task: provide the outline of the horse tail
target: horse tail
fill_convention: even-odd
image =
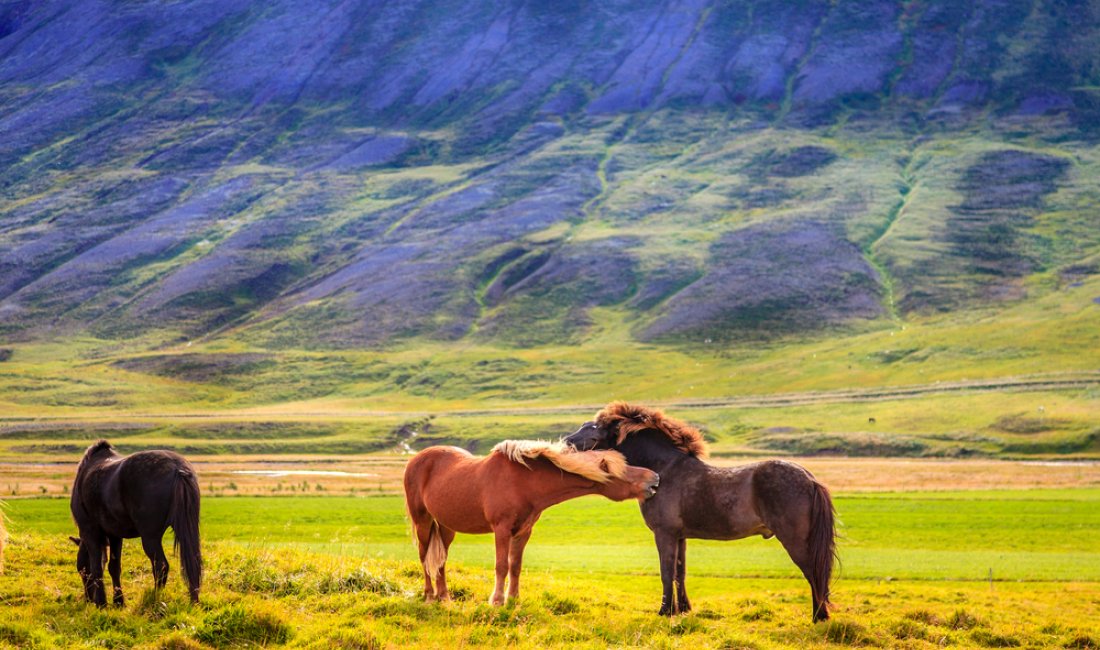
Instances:
[[[417,513],[422,511],[427,517],[431,517],[424,506],[421,494],[415,477],[419,472],[421,466],[431,461],[431,457],[422,452],[412,458],[406,466],[403,477],[403,481],[406,498],[406,511],[410,524],[410,530],[414,547],[420,550],[420,543],[417,526],[418,519],[414,514],[414,502]],[[447,559],[447,549],[443,544],[438,522],[432,518],[430,523],[427,546],[422,562],[425,571],[432,580],[436,580]]]
[[[814,621],[829,619],[829,597],[834,561],[838,560],[836,547],[835,510],[828,488],[816,479],[812,479],[813,494],[811,503],[809,544],[811,556],[810,581],[816,605],[813,615]]]
[[[184,577],[188,580],[191,602],[197,602],[202,578],[203,566],[199,540],[200,495],[198,482],[194,472],[188,469],[180,469],[177,474],[174,489],[169,521],[175,536],[174,549],[180,559],[181,567]]]
[[[424,568],[428,575],[434,580],[439,577],[439,573],[446,561],[447,557],[447,549],[444,547],[437,522],[433,520],[431,525],[427,550],[424,560]]]

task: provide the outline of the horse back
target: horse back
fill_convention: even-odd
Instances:
[[[516,465],[499,454],[492,454],[484,458],[479,458],[460,448],[440,446],[424,449],[411,459],[406,467],[404,478],[407,501],[421,503],[429,514],[442,525],[458,532],[474,534],[490,532],[491,528],[486,515],[486,499],[503,490],[510,490],[512,467]]]
[[[136,537],[140,535],[162,533],[167,526],[176,482],[180,476],[194,475],[194,470],[184,458],[172,452],[159,450],[139,452],[125,457],[107,458],[83,469],[75,482],[71,501],[74,518],[79,528],[97,530],[107,535],[126,538]]]

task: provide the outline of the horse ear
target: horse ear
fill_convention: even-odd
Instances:
[[[602,458],[599,463],[599,468],[602,472],[606,473],[610,473],[609,465],[606,458]]]
[[[69,536],[70,541],[72,541],[75,545],[79,547],[81,542],[81,540],[80,539],[75,537]]]

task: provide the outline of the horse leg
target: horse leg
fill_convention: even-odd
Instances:
[[[117,606],[123,606],[125,602],[120,580],[121,566],[122,538],[118,537],[108,537],[109,549],[110,553],[107,567],[112,581],[114,594],[113,597],[113,603]]]
[[[106,607],[105,589],[103,581],[104,562],[106,551],[103,541],[96,536],[82,536],[82,542],[87,550],[88,570],[88,579],[86,585],[86,596],[99,607]]]
[[[447,584],[444,564],[440,566],[439,572],[436,583],[436,598],[441,601],[449,601],[451,598]],[[449,547],[455,538],[456,531],[437,525],[440,537],[443,547],[445,556],[449,551]]]
[[[154,585],[156,590],[162,589],[165,585],[167,581],[169,570],[169,565],[162,546],[162,538],[150,535],[141,537],[144,551],[149,558],[151,562],[154,579]]]
[[[803,540],[786,538],[777,533],[776,535],[792,560],[799,568],[811,586],[813,613],[813,621],[828,619],[827,607],[823,606],[821,596],[813,586],[811,554],[808,545]]]
[[[791,559],[799,568],[810,585],[813,605],[812,616],[815,623],[819,621],[828,619],[827,593],[819,593],[814,581],[814,556],[810,540],[810,527],[807,518],[806,523],[780,520],[776,522],[777,526],[773,530],[776,537],[781,543]]]
[[[675,583],[677,594],[677,599],[675,605],[676,610],[680,613],[687,613],[692,609],[686,591],[685,583],[686,577],[686,538],[682,538],[678,540]]]
[[[662,602],[659,615],[668,616],[677,613],[676,604],[674,600],[673,588],[679,545],[679,535],[657,530],[654,535],[660,559],[660,569],[663,588]]]
[[[504,587],[509,568],[509,554],[512,538],[511,525],[498,527],[495,530],[496,559],[495,570],[495,586],[489,602],[493,605],[498,606],[504,604]]]
[[[425,602],[431,602],[434,598],[435,591],[432,583],[433,578],[429,573],[426,560],[430,546],[432,530],[434,522],[429,517],[425,520],[409,511],[413,521],[413,525],[418,547],[419,558],[422,565],[422,572],[425,580],[424,595]]]
[[[533,528],[528,528],[525,532],[521,532],[512,538],[509,551],[509,568],[508,599],[517,599],[519,594],[519,578],[522,566],[522,558],[525,547],[532,533]]]

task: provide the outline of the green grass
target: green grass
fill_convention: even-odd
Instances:
[[[1096,387],[1028,392],[996,391],[948,391],[902,398],[782,405],[752,404],[752,395],[728,406],[693,406],[688,402],[673,405],[665,410],[704,429],[716,455],[812,455],[824,452],[834,454],[951,457],[979,456],[1100,458],[1100,405]],[[583,403],[545,411],[540,407],[491,405],[488,410],[448,411],[446,405],[406,404],[410,411],[373,411],[360,400],[342,398],[254,409],[148,415],[84,409],[68,416],[44,419],[18,416],[0,424],[0,456],[10,461],[43,458],[76,460],[91,441],[108,437],[123,453],[166,446],[190,456],[261,454],[361,454],[395,449],[403,438],[400,428],[409,424],[421,434],[412,442],[418,448],[431,444],[458,444],[486,452],[494,443],[507,438],[555,438],[572,431],[601,405],[595,393]],[[605,388],[603,397],[620,397]],[[507,382],[505,377],[494,376],[492,382]]]
[[[890,578],[950,580],[985,580],[991,571],[995,580],[1100,580],[1100,489],[931,493],[917,493],[837,497],[844,577],[856,580]],[[293,546],[340,555],[398,560],[415,558],[401,497],[317,497],[251,498],[219,497],[203,501],[203,535],[208,539],[229,541],[267,549]],[[644,575],[655,570],[655,552],[652,538],[634,503],[611,503],[595,497],[568,502],[546,512],[537,527],[524,565],[536,571],[567,567],[575,571]],[[688,551],[693,576],[796,578],[799,574],[776,540],[753,538],[734,542],[692,541]],[[66,500],[57,499],[19,499],[7,505],[12,529],[61,536],[73,533]],[[492,536],[459,536],[452,550],[453,560],[487,568],[494,563]],[[615,553],[606,552],[607,539],[615,539]],[[129,553],[141,554],[136,544]]]
[[[842,577],[834,584],[834,621],[816,626],[809,624],[808,588],[772,539],[714,543],[693,540],[689,546],[689,584],[696,611],[667,620],[653,614],[660,591],[654,547],[634,505],[584,498],[548,510],[538,525],[526,555],[520,603],[497,609],[483,604],[492,588],[490,537],[459,536],[452,548],[448,575],[457,601],[444,605],[420,603],[421,580],[399,498],[207,498],[203,504],[203,535],[207,569],[202,606],[189,606],[176,569],[159,598],[148,590],[150,571],[135,541],[126,542],[122,571],[128,605],[99,611],[80,602],[71,544],[63,535],[72,531],[64,500],[17,500],[6,504],[12,538],[7,552],[8,568],[0,583],[0,647],[249,647],[261,645],[319,648],[367,648],[429,646],[788,648],[844,645],[927,648],[942,646],[1094,647],[1100,633],[1091,614],[1100,602],[1099,490],[910,493],[836,498],[844,526]]]

